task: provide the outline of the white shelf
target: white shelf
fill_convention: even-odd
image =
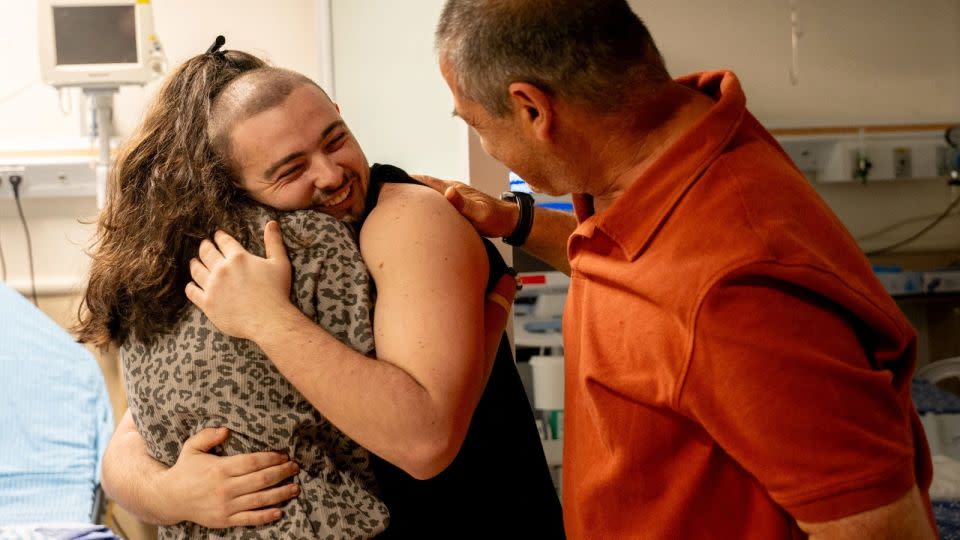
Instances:
[[[51,137],[46,139],[26,138],[5,138],[0,141],[0,199],[12,199],[13,195],[9,180],[9,175],[20,175],[23,180],[21,191],[21,198],[92,198],[96,196],[96,166],[98,159],[97,148],[85,137]],[[117,140],[111,144],[115,148]]]
[[[20,196],[25,199],[31,198],[96,197],[96,176],[94,164],[85,158],[68,157],[70,158],[23,158],[16,160],[0,160],[0,199],[12,199],[14,194],[9,180],[14,175],[21,177]]]
[[[900,140],[934,140],[939,143],[945,144],[944,131],[937,131],[928,130],[924,131],[898,132],[866,132],[863,138],[867,141]],[[859,142],[860,138],[859,133],[845,133],[805,134],[796,134],[774,135],[777,140],[783,142]]]
[[[946,177],[952,165],[956,151],[948,146],[944,138],[946,125],[920,125],[916,126],[872,126],[863,128],[863,134],[857,127],[839,128],[777,129],[770,130],[791,158],[812,182],[860,182],[854,173],[860,152],[865,153],[872,166],[867,176],[867,182],[895,179],[934,178]]]

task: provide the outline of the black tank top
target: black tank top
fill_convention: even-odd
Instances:
[[[536,538],[551,539],[564,537],[561,509],[552,481],[532,412],[515,365],[509,342],[504,334],[488,381],[477,407],[460,451],[449,467],[435,477],[427,480],[417,480],[398,468],[376,456],[371,456],[383,499],[390,511],[390,525],[380,538]],[[383,183],[419,183],[396,166],[374,164],[372,168],[367,197],[367,214],[376,205]],[[487,292],[509,268],[493,244],[483,237],[490,266]]]

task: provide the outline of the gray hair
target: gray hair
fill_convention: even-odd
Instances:
[[[442,12],[436,33],[436,46],[440,55],[452,64],[457,88],[464,96],[479,103],[492,115],[502,117],[510,111],[508,88],[510,83],[519,81],[531,83],[550,95],[561,97],[602,112],[613,112],[624,106],[630,92],[670,80],[662,57],[646,27],[624,0],[448,0]]]

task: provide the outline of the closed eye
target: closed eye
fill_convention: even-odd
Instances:
[[[288,169],[283,172],[278,176],[277,181],[282,181],[291,179],[294,174],[298,173],[302,168],[301,164],[295,166]]]
[[[346,133],[341,133],[340,135],[336,136],[333,140],[329,142],[326,148],[328,152],[332,152],[340,148],[346,140]]]

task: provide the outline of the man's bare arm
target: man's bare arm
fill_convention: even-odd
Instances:
[[[470,221],[481,235],[493,238],[501,238],[510,235],[516,227],[519,217],[519,211],[515,203],[502,201],[467,185],[457,182],[441,180],[428,176],[416,175],[415,178],[438,192],[443,193],[449,202]],[[570,275],[570,268],[566,250],[567,241],[577,226],[576,218],[570,213],[535,207],[533,225],[529,235],[522,247],[523,250],[549,264],[565,274]]]
[[[187,295],[224,333],[256,341],[285,377],[327,418],[357,443],[421,479],[440,473],[457,454],[492,363],[485,357],[484,292],[488,269],[484,247],[470,225],[441,197],[421,186],[384,186],[380,202],[365,222],[361,235],[361,250],[378,288],[375,328],[378,362],[347,347],[303,315],[289,302],[290,268],[276,223],[269,224],[265,232],[266,259],[251,255],[224,232],[201,246],[201,259],[191,267],[195,284],[188,285]]]
[[[918,488],[914,486],[908,493],[893,503],[871,510],[832,521],[819,523],[798,523],[801,529],[808,534],[811,540],[857,540],[867,538],[874,540],[933,540],[935,536],[923,505]]]
[[[225,441],[229,435],[226,429],[209,428],[201,431],[186,441],[177,463],[169,468],[150,456],[144,440],[137,431],[129,409],[122,419],[108,445],[103,460],[101,484],[106,494],[142,521],[158,525],[169,525],[188,520],[212,528],[260,525],[281,518],[280,511],[269,507],[296,496],[300,491],[296,484],[270,488],[298,471],[285,455],[270,452],[227,457],[219,457],[206,454],[209,450]]]
[[[158,483],[160,475],[166,470],[166,466],[150,457],[143,439],[136,430],[130,411],[128,410],[119,423],[106,449],[103,459],[101,484],[106,495],[117,502],[139,519],[150,524],[163,525],[177,523],[176,519],[168,515],[169,508],[164,508],[161,498],[150,494],[151,489]]]

